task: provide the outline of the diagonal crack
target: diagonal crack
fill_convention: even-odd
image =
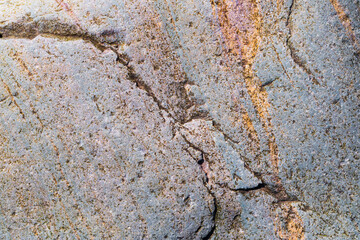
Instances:
[[[9,38],[23,38],[32,39],[42,34],[46,34],[58,38],[70,40],[81,39],[92,44],[93,46],[102,51],[109,49],[117,55],[116,61],[125,67],[127,71],[127,80],[135,83],[136,87],[146,92],[146,93],[156,104],[160,110],[164,110],[175,122],[177,127],[183,127],[183,121],[177,120],[158,98],[151,88],[141,77],[130,64],[131,60],[127,54],[118,52],[114,46],[106,42],[102,42],[95,36],[82,28],[78,20],[71,10],[67,3],[61,0],[56,0],[62,8],[70,14],[76,21],[76,25],[68,25],[55,21],[51,24],[46,23],[42,23],[46,28],[39,31],[38,23],[34,22],[26,23],[15,23],[11,26],[6,26],[0,29],[0,38],[8,39]],[[202,239],[210,239],[216,228],[216,217],[218,209],[217,204],[217,200],[214,192],[210,188],[206,180],[203,183],[208,192],[213,197],[213,205],[214,207],[211,213],[213,222],[212,228],[209,231]],[[189,141],[183,136],[187,144],[202,153],[202,158],[206,157],[206,153]],[[52,28],[46,29],[47,25],[56,25]],[[201,116],[195,115],[189,117],[203,117]],[[206,171],[204,171],[207,179],[208,179]],[[203,164],[200,160],[199,165]],[[164,117],[161,111],[160,114]]]
[[[294,5],[295,1],[296,0],[292,0],[291,5],[290,3],[289,11],[286,22],[286,26],[288,26],[290,24],[290,20]],[[290,30],[291,32],[291,29]]]
[[[218,211],[218,201],[214,192],[211,191],[211,190],[205,181],[203,183],[208,192],[212,197],[213,198],[213,202],[214,208],[212,212],[212,217],[213,223],[212,227],[208,233],[208,234],[201,239],[205,240],[209,240],[213,234],[216,228],[216,219]]]
[[[289,11],[286,22],[286,26],[288,27],[289,31],[288,37],[286,39],[286,44],[288,47],[290,51],[290,55],[296,65],[297,65],[308,75],[309,75],[314,84],[319,85],[318,81],[311,70],[307,65],[306,61],[302,59],[301,58],[298,54],[299,50],[297,50],[294,46],[293,42],[291,41],[293,28],[292,30],[292,16],[295,3],[296,0],[292,0],[291,4],[289,8]]]
[[[188,140],[184,135],[180,133],[186,143],[191,147],[200,152],[201,152],[201,159],[197,159],[186,149],[185,149],[188,153],[201,167],[201,168],[205,175],[205,180],[203,180],[203,184],[210,196],[211,194],[211,197],[212,195],[214,208],[212,212],[212,218],[213,224],[210,230],[207,234],[206,236],[202,237],[203,240],[207,240],[210,239],[214,232],[216,227],[216,218],[218,210],[218,201],[215,194],[211,189],[209,185],[209,178],[208,174],[205,170],[202,165],[204,162],[204,160],[208,154],[203,150]],[[197,232],[200,231],[201,227],[202,226],[200,226]],[[200,224],[202,225],[203,223]]]
[[[102,51],[109,49],[117,55],[116,61],[127,69],[127,79],[136,85],[136,87],[144,91],[152,99],[159,109],[164,111],[173,119],[176,124],[174,127],[183,128],[183,123],[175,118],[168,108],[165,107],[161,101],[156,95],[150,86],[144,81],[131,64],[131,58],[125,53],[119,53],[113,43],[102,42],[98,37],[82,29],[77,25],[67,25],[58,23],[60,27],[58,31],[54,32],[50,29],[40,30],[37,27],[37,23],[28,23],[22,26],[21,23],[17,23],[13,26],[9,26],[0,28],[0,34],[3,39],[16,38],[23,38],[32,39],[39,35],[46,34],[57,38],[70,40],[81,39],[92,44],[96,48]],[[311,71],[307,69],[303,62],[298,57],[295,50],[292,45],[290,39],[292,30],[290,26],[291,22],[291,14],[294,3],[295,0],[292,1],[287,21],[287,26],[289,26],[290,34],[287,40],[287,44],[290,50],[291,56],[296,64],[297,64],[308,73],[308,72],[312,75]],[[208,234],[202,239],[210,239],[216,228],[216,219],[218,208],[217,206],[218,202],[214,193],[211,189],[207,181],[202,181],[205,187],[213,199],[214,208],[212,214],[212,219],[214,224]],[[274,196],[278,195],[276,191],[272,190],[263,182],[257,186],[252,188],[236,189],[227,188],[232,191],[236,191],[242,193],[259,190],[263,190]],[[195,116],[186,122],[188,122],[197,118],[210,118],[213,122],[215,129],[224,135],[225,140],[229,142],[233,145],[238,143],[225,133],[221,128],[220,124],[217,123],[207,115],[205,116]],[[182,135],[183,138],[187,145],[201,152],[203,157],[207,158],[208,154],[200,148],[189,141]],[[249,167],[245,161],[245,167],[257,177],[260,174],[255,174]],[[250,160],[242,156],[248,163]],[[207,173],[204,171],[207,180],[208,178]],[[200,164],[199,160],[194,159]],[[164,117],[162,112],[159,113]],[[282,198],[277,197],[280,201]]]
[[[146,92],[147,95],[152,98],[160,110],[165,110],[169,116],[171,116],[175,121],[176,119],[170,112],[167,108],[163,106],[162,102],[158,99],[150,86],[145,83],[130,64],[131,60],[129,56],[125,53],[119,53],[116,48],[112,45],[108,43],[99,41],[97,36],[81,29],[77,26],[61,24],[60,30],[57,30],[57,32],[52,32],[48,29],[40,30],[36,28],[37,23],[13,23],[4,27],[0,28],[0,34],[2,35],[2,39],[6,40],[7,39],[18,38],[33,39],[40,35],[45,35],[50,37],[63,39],[70,40],[82,39],[86,42],[91,43],[93,46],[101,51],[108,49],[115,53],[117,57],[116,61],[125,67],[128,73],[126,79],[132,82],[140,89]]]
[[[264,183],[262,179],[262,182],[256,186],[255,187],[247,188],[233,188],[229,187],[226,183],[216,184],[221,187],[225,188],[233,192],[238,192],[242,194],[245,194],[256,191],[263,191],[275,198],[278,202],[286,202],[293,201],[297,202],[299,201],[297,198],[288,196],[285,191],[285,194],[284,192],[285,190],[279,188],[283,186],[281,186],[274,189],[273,187],[268,184]]]
[[[15,99],[12,93],[10,88],[2,78],[0,76],[0,79],[9,95],[11,99],[11,100],[18,109],[20,114],[24,120],[25,118],[26,120],[25,115],[23,111],[18,104]],[[5,97],[4,101],[6,99]]]
[[[226,188],[233,191],[238,191],[243,193],[255,190],[263,189],[264,190],[269,194],[271,195],[279,201],[289,201],[298,200],[294,197],[289,195],[280,181],[276,182],[272,184],[265,181],[264,178],[261,173],[257,172],[254,171],[249,165],[251,161],[239,151],[236,145],[238,142],[232,139],[230,136],[223,132],[221,128],[220,129],[220,124],[213,120],[213,125],[216,130],[223,134],[224,138],[232,147],[239,155],[243,160],[244,158],[244,167],[252,173],[254,174],[254,176],[258,178],[261,182],[258,186],[253,189],[252,188],[236,189],[232,189],[225,184]],[[263,151],[255,155],[255,159],[259,157],[262,153]],[[274,175],[275,178],[279,180],[279,177],[276,175]]]

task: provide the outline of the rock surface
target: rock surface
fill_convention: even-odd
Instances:
[[[359,239],[360,223],[359,103],[360,99],[360,0],[251,0],[169,1],[41,0],[0,0],[0,239]]]

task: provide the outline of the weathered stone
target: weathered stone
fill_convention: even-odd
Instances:
[[[0,1],[0,236],[5,239],[250,239],[359,239],[359,176],[359,136],[360,4],[358,0],[315,0],[173,1],[112,1],[98,0],[6,1]]]

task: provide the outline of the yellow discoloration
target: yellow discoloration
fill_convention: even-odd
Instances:
[[[268,145],[270,149],[271,159],[271,163],[274,173],[277,174],[279,162],[278,149],[272,129],[269,111],[270,105],[268,101],[268,96],[267,92],[259,87],[259,84],[256,80],[252,68],[254,61],[260,45],[261,39],[260,31],[261,27],[261,19],[259,6],[256,0],[249,0],[243,1],[239,4],[232,1],[221,0],[214,3],[213,1],[213,11],[218,17],[222,35],[225,39],[225,43],[229,54],[236,58],[241,58],[243,69],[243,75],[248,93],[259,117],[268,139]],[[253,132],[253,125],[247,113],[242,113],[245,126],[249,132]]]
[[[242,115],[243,122],[244,122],[248,130],[251,135],[252,139],[256,140],[257,143],[259,141],[258,138],[258,137],[252,122],[247,112],[244,112]]]
[[[304,224],[295,206],[292,205],[292,202],[286,202],[278,206],[280,211],[280,212],[276,214],[275,218],[276,220],[275,231],[281,239],[292,240],[301,240],[305,239],[304,232]]]
[[[256,78],[252,68],[261,42],[261,19],[259,6],[256,0],[247,0],[237,4],[224,0],[213,3],[213,13],[217,15],[221,30],[222,36],[226,45],[228,55],[233,62],[240,57],[243,69],[242,73],[244,78],[247,91],[258,116],[267,138],[270,152],[272,178],[277,187],[277,192],[276,197],[280,199],[287,199],[288,197],[279,177],[279,159],[278,148],[273,130],[269,109],[271,107],[268,101],[268,93],[262,88]],[[277,233],[281,239],[304,239],[303,222],[296,209],[291,205],[280,205],[280,215],[287,220],[285,226],[280,220],[280,216],[275,216],[275,226]],[[237,100],[236,102],[242,116],[244,128],[250,133],[249,136],[255,138],[251,141],[256,143],[256,147],[250,149],[256,154],[259,150],[259,140],[249,115]],[[279,55],[274,47],[277,59],[280,63],[287,77],[291,80],[282,63]],[[283,0],[277,0],[278,8],[278,12],[283,3]]]

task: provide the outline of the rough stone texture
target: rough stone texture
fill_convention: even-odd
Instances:
[[[55,0],[0,0],[0,239],[300,239],[360,239],[360,213],[359,113],[360,91],[360,0],[252,0],[234,1],[226,0],[192,1],[159,0],[155,1]]]

